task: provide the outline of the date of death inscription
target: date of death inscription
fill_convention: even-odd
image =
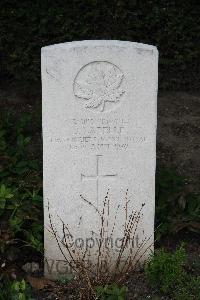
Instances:
[[[131,125],[130,125],[128,120],[120,119],[109,119],[102,118],[98,119],[72,119],[65,124],[66,131],[66,135],[62,136],[49,137],[51,143],[60,143],[65,145],[68,150],[115,150],[119,151],[130,150],[146,142],[147,142],[147,138],[140,133],[141,131],[137,134],[137,130],[132,128],[130,129]]]

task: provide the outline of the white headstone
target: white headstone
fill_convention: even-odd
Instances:
[[[104,201],[107,191],[109,202],[109,222],[104,223],[104,230],[108,233],[103,236],[112,237],[112,242],[109,249],[111,258],[110,264],[115,263],[124,233],[125,226],[133,208],[138,212],[145,203],[132,245],[134,253],[146,238],[151,249],[153,248],[155,187],[157,95],[157,76],[158,53],[156,47],[138,43],[119,41],[82,41],[53,45],[42,48],[42,82],[43,104],[44,182],[44,199],[46,276],[54,278],[59,274],[69,273],[69,268],[55,238],[49,230],[50,224],[50,218],[58,239],[65,244],[66,240],[77,257],[82,255],[85,249],[89,250],[86,258],[94,263],[97,259],[96,254],[99,248],[99,230],[101,226],[101,218],[97,211],[101,214],[104,206],[108,209]],[[149,249],[138,259],[145,260],[149,254]],[[61,246],[66,256],[70,261],[70,254]],[[65,235],[64,239],[62,220],[66,224]]]

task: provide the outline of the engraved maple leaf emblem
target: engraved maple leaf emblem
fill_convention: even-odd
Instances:
[[[75,81],[74,92],[77,97],[82,98],[87,100],[85,107],[88,108],[98,108],[102,111],[104,111],[106,101],[107,102],[111,102],[115,103],[119,101],[120,97],[125,91],[120,87],[123,79],[123,73],[115,66],[110,63],[102,62],[97,62],[88,67],[87,65],[87,70],[85,70],[83,75]]]

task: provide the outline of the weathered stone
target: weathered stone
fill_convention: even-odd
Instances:
[[[133,255],[138,251],[137,259],[141,261],[147,258],[153,243],[154,221],[155,173],[156,151],[156,117],[157,95],[157,73],[158,53],[155,47],[138,43],[115,41],[81,41],[49,46],[42,48],[43,125],[44,159],[44,192],[46,276],[55,277],[59,274],[69,273],[70,269],[65,260],[70,258],[68,251],[61,246],[66,257],[62,255],[55,238],[47,229],[53,226],[57,239],[69,244],[76,258],[86,250],[86,257],[94,268],[98,256],[101,221],[100,215],[105,205],[104,220],[104,240],[111,238],[109,243],[102,248],[106,252],[108,247],[110,258],[109,263],[111,267],[116,263],[124,234],[132,209],[139,211],[145,202],[138,225],[133,233],[131,244]],[[140,257],[142,250],[138,250],[145,238],[149,240],[142,249],[149,248],[145,254]],[[127,258],[130,252],[128,248],[123,254],[123,259]],[[62,221],[66,224],[70,231],[65,228],[65,239],[63,230]],[[49,213],[52,224],[50,227]],[[104,198],[108,191],[108,198]]]

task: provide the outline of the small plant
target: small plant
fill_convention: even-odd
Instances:
[[[159,240],[163,236],[170,233],[177,233],[184,229],[199,233],[200,231],[200,193],[192,193],[187,191],[186,186],[187,179],[182,177],[178,175],[174,171],[170,170],[166,170],[158,168],[156,175],[156,213],[155,217],[158,228],[156,232],[156,239]]]
[[[13,198],[14,194],[12,192],[10,188],[8,188],[3,184],[1,184],[0,187],[0,215],[3,214],[4,211],[6,207],[6,204],[9,203],[9,199]]]
[[[3,282],[5,283],[0,285],[1,288],[0,293],[0,300],[6,300],[4,299],[15,300],[34,300],[34,298],[32,296],[32,292],[31,288],[26,282],[23,278],[21,281],[16,281],[18,280],[6,282]]]
[[[146,264],[145,268],[145,272],[147,277],[149,281],[153,286],[157,286],[162,292],[167,293],[169,292],[181,282],[184,276],[184,272],[183,267],[186,263],[186,256],[185,249],[181,245],[174,253],[170,253],[163,249],[156,252],[151,257],[150,261]]]
[[[186,274],[183,281],[180,283],[174,293],[174,300],[200,300],[200,276],[193,276]]]
[[[96,287],[96,295],[97,299],[102,300],[125,300],[126,298],[127,289],[125,286],[121,287],[120,288],[117,284],[113,283],[113,284],[102,286],[100,286]]]
[[[38,251],[43,251],[42,197],[42,184],[40,163],[38,159],[35,159],[35,153],[30,153],[30,128],[29,124],[32,124],[31,115],[22,113],[20,118],[16,118],[14,113],[1,111],[0,116],[0,215],[1,219],[0,224],[0,263],[5,261],[8,256],[9,248],[14,245],[17,253],[17,246],[30,246]]]
[[[71,282],[74,278],[74,274],[68,274],[64,275],[60,275],[57,280],[59,284],[65,285]]]

